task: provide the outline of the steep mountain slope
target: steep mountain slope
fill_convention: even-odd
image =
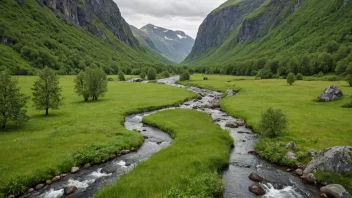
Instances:
[[[193,66],[197,66],[199,71],[207,71],[211,73],[221,73],[243,75],[253,75],[258,71],[264,68],[275,74],[283,75],[289,72],[302,73],[306,75],[312,75],[321,72],[333,72],[342,73],[348,63],[352,61],[351,51],[352,31],[352,2],[348,0],[269,0],[262,1],[250,0],[230,0],[208,15],[199,29],[198,36],[192,51],[184,63]],[[211,39],[214,28],[219,36],[224,31],[226,36],[208,41],[215,44],[208,45],[200,41]],[[228,16],[236,16],[237,20],[230,21]],[[256,9],[245,9],[246,5],[251,7],[255,5]],[[228,22],[229,25],[219,25]],[[215,21],[213,24],[208,21]]]
[[[181,31],[174,31],[152,25],[153,24],[148,24],[140,29],[140,30],[132,28],[134,36],[136,37],[149,47],[157,51],[161,54],[168,58],[171,62],[179,63],[183,61],[187,57],[191,50],[194,44],[194,39],[187,35]]]
[[[36,69],[41,69],[46,65],[57,70],[59,74],[74,74],[86,66],[95,65],[101,66],[108,73],[117,73],[119,69],[126,71],[131,71],[132,66],[138,67],[147,66],[169,62],[164,58],[141,45],[133,35],[129,26],[122,17],[117,5],[111,0],[79,0],[75,1],[59,0],[2,0],[0,4],[0,48],[2,49],[0,53],[0,68],[9,68],[16,74],[33,74]]]

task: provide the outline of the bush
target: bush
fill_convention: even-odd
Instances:
[[[346,70],[347,78],[346,79],[350,86],[352,87],[352,63],[350,63]]]
[[[250,75],[252,76],[256,76],[257,74],[257,70],[253,70],[253,72],[252,70]]]
[[[125,81],[125,74],[124,73],[120,71],[118,74],[118,79],[121,81]]]
[[[323,72],[319,72],[318,75],[318,77],[323,77],[324,75],[324,73]]]
[[[273,73],[269,70],[271,69],[262,69],[261,71],[260,69],[258,73],[257,71],[256,78],[266,79],[269,79],[273,77]]]
[[[166,78],[170,77],[169,72],[168,71],[164,71],[162,74],[163,77]]]
[[[326,79],[329,81],[337,81],[338,80],[337,76],[333,75],[334,76],[330,76]]]
[[[262,133],[265,137],[269,137],[271,138],[278,137],[281,133],[282,135],[283,131],[287,129],[287,124],[288,122],[286,116],[282,111],[281,109],[274,109],[270,107],[263,114],[262,112],[262,117],[260,122],[260,126],[259,126]]]
[[[148,80],[156,80],[157,72],[155,68],[150,68],[148,71]]]
[[[141,79],[145,80],[146,76],[146,73],[144,72],[143,71],[140,75]]]
[[[303,75],[300,73],[299,72],[296,76],[296,79],[299,80],[303,80]]]
[[[352,101],[343,105],[341,106],[344,108],[352,108]]]
[[[285,79],[287,79],[287,83],[291,85],[295,82],[295,75],[293,73],[289,73],[291,74],[288,74],[287,78]]]
[[[208,78],[207,77],[203,77],[203,80],[208,80]]]
[[[188,70],[186,70],[181,74],[180,79],[180,81],[183,81],[190,80],[190,74]]]

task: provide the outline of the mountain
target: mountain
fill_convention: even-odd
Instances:
[[[322,72],[326,73],[331,72],[343,73],[348,63],[352,61],[352,1],[346,0],[229,0],[209,14],[201,25],[192,51],[183,64],[191,66],[201,72],[218,73],[242,75],[254,75],[260,70],[264,69],[275,74],[283,75],[292,72],[310,75]]]
[[[194,44],[194,39],[187,35],[181,31],[174,31],[152,25],[153,24],[149,24],[139,29],[132,27],[133,33],[135,37],[139,40],[145,45],[154,50],[158,52],[173,62],[178,63],[182,62],[188,55],[191,51]]]
[[[167,59],[141,45],[133,35],[131,29],[122,16],[117,5],[111,0],[77,0],[73,1],[61,0],[2,0],[0,4],[0,69],[6,68],[11,69],[14,74],[34,74],[37,70],[42,68],[46,65],[56,70],[60,74],[74,74],[78,72],[86,66],[96,65],[101,67],[109,74],[117,73],[119,69],[128,73],[135,67],[159,65],[170,63]]]

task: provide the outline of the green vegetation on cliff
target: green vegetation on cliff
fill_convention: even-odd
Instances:
[[[159,68],[163,67],[163,63],[168,63],[164,58],[157,54],[146,49],[136,42],[133,48],[121,41],[96,17],[90,21],[91,25],[100,30],[102,30],[101,35],[105,35],[105,39],[89,33],[86,29],[72,23],[57,16],[46,6],[41,7],[35,0],[26,0],[22,5],[13,0],[3,0],[0,5],[0,70],[7,68],[11,70],[14,74],[27,75],[35,74],[37,69],[39,70],[47,66],[58,71],[59,74],[76,74],[87,66],[96,65],[104,69],[107,74],[117,74],[120,69],[127,74],[130,74],[133,68],[139,68],[154,66]]]
[[[338,0],[315,0],[307,1],[287,0],[283,1],[273,0],[267,0],[258,8],[252,12],[248,13],[244,13],[245,19],[242,24],[234,27],[230,27],[233,31],[215,48],[211,48],[204,50],[202,54],[189,56],[183,64],[196,67],[192,68],[198,72],[204,72],[221,74],[244,75],[253,75],[260,70],[265,69],[270,70],[271,73],[279,75],[286,75],[291,72],[307,75],[313,75],[321,72],[325,73],[334,72],[338,74],[343,74],[346,70],[347,65],[352,61],[352,1]],[[230,0],[227,6],[221,6],[216,15],[212,14],[208,16],[208,22],[213,17],[219,17],[218,20],[223,21],[230,20],[226,17],[221,17],[226,11],[223,7],[239,6],[238,3],[232,5]],[[201,27],[205,33],[211,29],[217,28],[215,24],[222,24],[219,22],[208,27]],[[199,48],[196,41],[195,49]],[[199,36],[196,40],[203,39]]]

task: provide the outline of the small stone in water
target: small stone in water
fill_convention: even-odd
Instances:
[[[256,182],[262,182],[264,178],[255,173],[251,173],[249,176],[249,179]]]
[[[64,190],[64,195],[69,195],[73,193],[77,190],[77,187],[75,186],[68,186],[70,187],[66,187]]]
[[[34,188],[29,188],[27,192],[30,193],[34,192]]]
[[[15,195],[10,195],[6,198],[15,198]]]
[[[67,174],[61,174],[60,176],[61,178],[67,176]]]
[[[256,184],[252,184],[249,188],[248,187],[249,191],[257,195],[264,195],[265,193],[264,189],[260,187],[260,186]]]
[[[52,180],[52,182],[55,182],[61,179],[61,177],[59,176],[55,176]]]
[[[50,179],[46,180],[46,184],[49,185],[52,183],[52,180],[48,180]]]
[[[303,174],[303,170],[301,169],[296,169],[295,172],[298,176],[302,176]]]
[[[321,193],[320,196],[322,198],[328,198],[328,197],[325,193]]]
[[[42,189],[45,185],[43,184],[39,184],[37,185],[36,185],[35,189],[38,190]]]

